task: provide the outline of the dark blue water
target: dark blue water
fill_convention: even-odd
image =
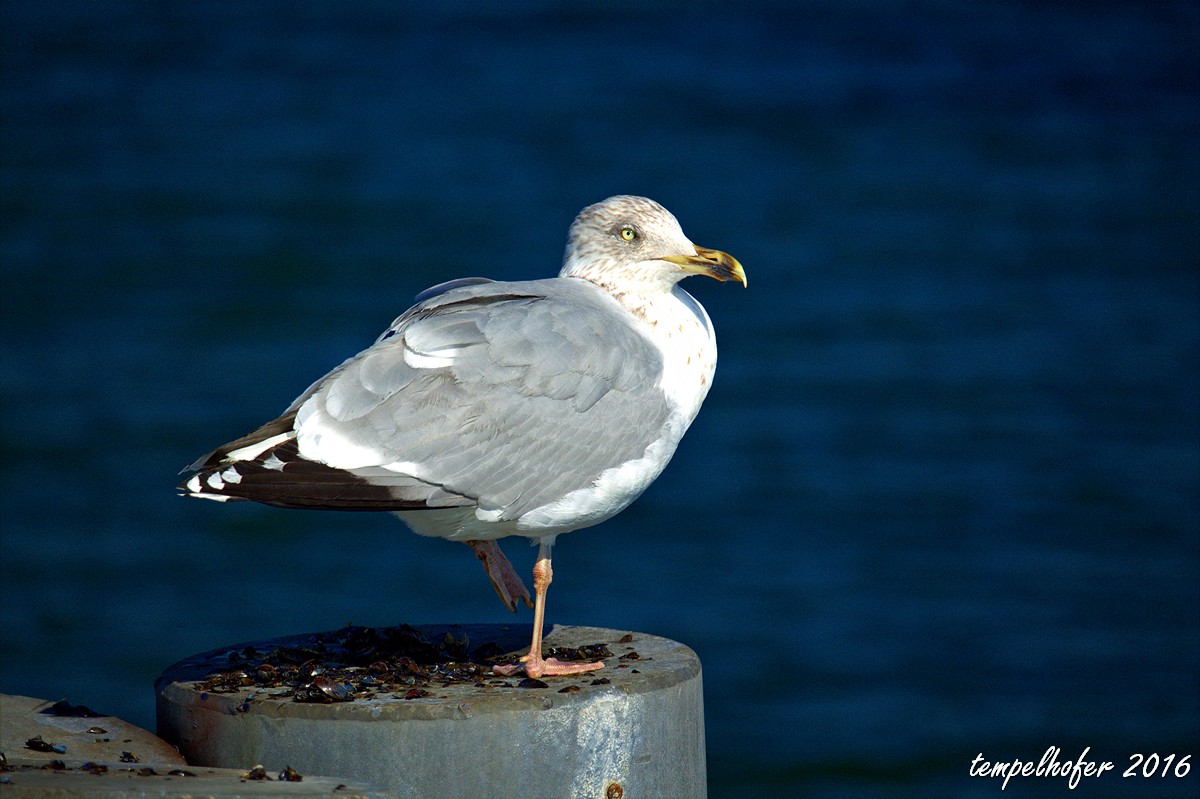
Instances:
[[[395,4],[7,2],[0,9],[0,331],[0,525],[0,689],[87,704],[152,728],[154,676],[183,656],[238,641],[355,624],[509,619],[465,547],[414,537],[392,518],[185,502],[171,490],[184,463],[278,413],[314,378],[366,344],[424,287],[452,277],[538,278],[556,272],[567,226],[578,208],[614,193],[645,193],[673,209],[694,241],[733,252],[746,266],[751,288],[689,281],[717,325],[722,348],[715,389],[668,471],[635,506],[610,523],[559,540],[550,620],[653,632],[690,643],[703,662],[713,796],[997,796],[999,781],[967,777],[973,757],[1037,759],[1050,745],[1116,762],[1119,770],[1077,790],[1080,795],[1195,795],[1200,778],[1120,779],[1132,753],[1200,753],[1200,12],[1194,3],[542,3],[482,11],[473,3]],[[1025,779],[1004,795],[1067,796],[1063,781]],[[509,541],[509,555],[524,571],[533,553]]]

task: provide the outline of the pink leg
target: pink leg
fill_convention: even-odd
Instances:
[[[547,591],[552,579],[551,554],[551,545],[544,540],[539,543],[538,557],[533,570],[535,593],[533,635],[529,654],[521,658],[521,664],[500,666],[493,666],[493,672],[498,675],[510,676],[523,671],[530,677],[569,675],[596,670],[604,667],[604,662],[564,662],[554,658],[542,659],[542,641],[545,604]]]
[[[495,540],[473,540],[465,542],[472,549],[476,556],[482,563],[496,593],[509,610],[515,613],[517,599],[523,600],[527,607],[533,608],[528,591]]]

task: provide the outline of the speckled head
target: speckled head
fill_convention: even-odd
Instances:
[[[642,290],[668,290],[681,279],[691,274],[702,274],[721,280],[736,280],[746,285],[744,272],[736,259],[723,252],[696,247],[685,235],[675,217],[661,205],[645,197],[618,195],[584,208],[571,226],[560,276],[583,278],[615,291]]]

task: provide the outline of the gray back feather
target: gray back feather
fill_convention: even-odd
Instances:
[[[591,483],[605,470],[640,457],[661,434],[670,411],[658,385],[662,372],[661,356],[606,293],[584,280],[560,279],[514,283],[492,282],[459,286],[430,296],[397,319],[374,345],[321,379],[297,405],[297,428],[304,437],[305,425],[316,424],[376,453],[378,462],[349,469],[372,483],[392,483],[391,474],[376,467],[398,462],[414,463],[413,475],[434,494],[440,488],[511,519]],[[439,359],[447,359],[441,368],[417,368],[409,363],[436,364]],[[411,492],[414,480],[396,477]]]

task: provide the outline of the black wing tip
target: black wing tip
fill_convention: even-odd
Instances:
[[[252,501],[280,508],[372,512],[386,512],[427,509],[468,504],[465,497],[463,503],[431,504],[426,496],[404,496],[398,487],[366,478],[349,471],[335,468],[299,457],[294,442],[286,442],[263,455],[274,456],[275,464],[269,467],[260,461],[239,461],[201,469],[176,487],[180,495],[218,501]]]

